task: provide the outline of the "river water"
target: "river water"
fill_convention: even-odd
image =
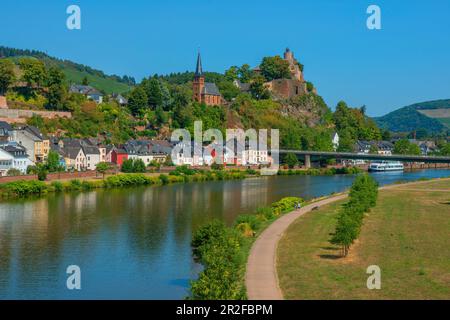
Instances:
[[[253,178],[235,181],[218,181],[169,185],[165,186],[50,195],[43,198],[20,200],[0,203],[0,299],[183,299],[188,293],[189,281],[196,277],[201,268],[192,258],[190,243],[193,230],[212,219],[221,219],[230,225],[239,214],[251,213],[258,207],[269,204],[286,196],[296,196],[311,198],[345,190],[351,185],[354,175],[337,175],[333,176],[284,176]],[[401,180],[408,181],[425,177],[430,178],[450,176],[450,170],[426,170],[422,171],[373,174],[380,184],[386,184]],[[68,276],[66,270],[69,265],[78,265],[81,270],[81,290],[68,290],[66,284]]]

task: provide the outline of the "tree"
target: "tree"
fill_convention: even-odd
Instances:
[[[238,73],[239,78],[242,83],[246,83],[250,82],[253,77],[254,77],[254,73],[250,66],[248,64],[244,64],[239,68]]]
[[[378,152],[379,150],[377,145],[375,144],[371,144],[370,147],[369,153],[372,154],[378,154]]]
[[[146,168],[145,164],[142,159],[135,159],[133,162],[133,172],[138,173],[142,173],[146,172]]]
[[[407,155],[420,155],[421,153],[419,146],[410,142],[406,139],[399,139],[394,145],[394,154]]]
[[[46,166],[43,164],[39,163],[36,167],[36,171],[38,178],[39,181],[45,181],[47,177],[48,172]]]
[[[151,78],[151,79],[143,81],[143,85],[148,99],[148,104],[153,110],[157,108],[158,106],[162,106],[163,104],[163,94],[161,89],[161,85],[159,80],[155,78]]]
[[[297,156],[293,153],[287,153],[284,157],[284,163],[288,165],[288,167],[292,169],[293,168],[298,164],[298,160]]]
[[[239,73],[238,75],[239,69],[237,66],[233,66],[224,72],[226,73],[224,74],[227,81],[231,81],[231,82],[235,80],[239,79]]]
[[[101,162],[96,165],[96,171],[101,174],[102,174],[103,180],[105,177],[106,172],[110,170],[111,168],[110,164],[105,162]]]
[[[49,109],[53,109],[60,110],[64,109],[64,104],[67,94],[67,89],[65,83],[65,76],[63,72],[59,69],[55,67],[51,67],[48,72],[47,84],[48,88],[48,92],[47,97],[48,101],[47,106]]]
[[[450,156],[450,142],[445,144],[441,147],[440,151],[440,154],[443,156]]]
[[[155,115],[157,124],[160,125],[164,125],[168,120],[167,114],[166,114],[161,106],[158,106],[155,111]]]
[[[146,107],[147,109],[148,103],[148,98],[146,93],[143,87],[139,86],[138,86],[131,92],[129,98],[128,103],[128,107],[133,115],[137,116],[138,115],[142,115],[143,112]]]
[[[126,159],[128,160],[124,160],[121,167],[121,171],[125,173],[132,173],[133,171],[133,159]]]
[[[256,76],[250,86],[250,91],[253,98],[259,100],[263,99],[267,99],[270,97],[270,93],[264,84],[265,84],[265,79],[261,76]]]
[[[59,154],[56,152],[52,150],[50,150],[47,159],[46,164],[46,168],[48,171],[49,172],[55,172],[60,171]]]
[[[13,84],[15,80],[14,65],[15,64],[11,61],[6,59],[1,59],[0,62],[0,95],[5,94],[11,84]]]
[[[23,58],[19,60],[19,65],[23,73],[22,80],[26,82],[30,86],[37,86],[39,87],[43,85],[46,79],[47,75],[44,63],[42,61],[32,58]]]
[[[386,129],[382,131],[382,139],[385,141],[390,141],[392,139],[391,132],[388,130]]]
[[[82,85],[87,86],[89,85],[89,81],[87,76],[84,76],[82,80]]]
[[[289,67],[289,62],[283,59],[279,56],[272,57],[264,57],[260,66],[261,73],[268,82],[275,79],[281,79],[285,78],[287,79],[291,78],[291,75]]]

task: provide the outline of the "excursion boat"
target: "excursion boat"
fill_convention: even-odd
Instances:
[[[375,161],[370,163],[368,170],[371,171],[376,172],[397,171],[403,171],[404,169],[404,164],[398,161]]]

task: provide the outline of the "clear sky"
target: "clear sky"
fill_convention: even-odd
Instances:
[[[305,78],[313,82],[332,109],[340,99],[352,106],[366,105],[369,115],[378,116],[405,105],[428,100],[450,98],[450,0],[444,0],[261,0],[137,0],[117,1],[95,0],[0,0],[0,45],[44,51],[53,56],[72,60],[110,73],[131,75],[138,79],[156,73],[162,74],[194,69],[197,49],[201,48],[204,70],[222,72],[231,65],[249,64],[256,67],[263,56],[281,54],[288,46],[305,66]],[[366,26],[366,9],[371,3],[380,6],[382,14],[382,30],[368,30]],[[66,8],[72,4],[80,5],[82,15],[82,29],[69,31],[66,27]]]

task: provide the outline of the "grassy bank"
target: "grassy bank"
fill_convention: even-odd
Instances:
[[[366,215],[359,238],[354,244],[347,257],[341,257],[340,248],[329,243],[330,235],[335,229],[337,216],[341,206],[345,201],[332,204],[300,217],[288,230],[280,241],[278,248],[277,269],[281,288],[286,299],[448,299],[450,295],[450,253],[448,249],[450,220],[450,180],[436,180],[424,183],[399,186],[394,189],[380,191],[377,205]],[[369,265],[378,265],[381,269],[381,290],[367,290],[366,283],[368,276],[366,270]]]
[[[304,201],[300,198],[288,197],[274,203],[269,207],[259,208],[255,215],[243,215],[238,217],[233,227],[227,227],[220,221],[214,221],[202,227],[194,234],[192,244],[194,251],[194,255],[205,267],[204,271],[200,273],[199,278],[191,283],[191,294],[189,298],[194,299],[207,300],[230,299],[246,299],[245,278],[246,263],[252,244],[261,232],[281,215],[292,211],[297,203]]]
[[[21,180],[0,184],[0,199],[7,200],[21,197],[45,195],[45,194],[59,192],[88,191],[101,188],[112,188],[127,187],[149,185],[160,185],[176,183],[242,179],[250,177],[260,176],[260,171],[251,169],[243,170],[236,169],[226,170],[207,170],[191,169],[185,166],[180,166],[168,174],[160,174],[126,173],[110,176],[102,180],[90,178],[74,179],[64,179],[51,182],[47,182],[32,180]],[[295,170],[279,170],[277,175],[322,175],[345,174],[352,174],[360,172],[358,168],[344,168],[340,169],[330,168],[325,168],[321,169]]]
[[[363,170],[357,167],[348,167],[336,168],[332,167],[330,168],[321,168],[299,169],[283,169],[278,171],[278,175],[314,175],[312,176],[321,175],[325,175],[348,174],[357,174],[363,172]]]
[[[216,170],[218,171],[191,171],[187,173],[179,172],[175,172],[168,175],[162,174],[155,176],[150,176],[143,174],[135,173],[114,175],[103,179],[85,179],[81,180],[77,179],[61,181],[46,182],[34,180],[28,181],[22,180],[6,183],[0,185],[0,199],[10,199],[30,196],[43,195],[50,193],[61,192],[86,191],[102,188],[114,188],[140,186],[161,185],[174,183],[222,180],[243,179],[251,175],[244,171],[233,170],[225,171]]]

